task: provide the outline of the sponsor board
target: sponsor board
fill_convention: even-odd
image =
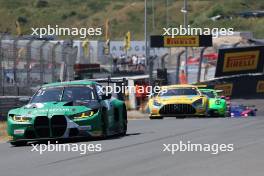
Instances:
[[[231,96],[232,95],[233,87],[233,83],[228,83],[226,84],[221,84],[215,85],[214,89],[217,90],[222,90],[224,91],[220,94],[226,96]]]
[[[212,46],[212,35],[192,35],[194,36],[186,35],[179,35],[175,36],[151,36],[150,39],[150,46],[153,48],[172,47],[207,47]]]
[[[242,71],[249,70],[253,70],[257,69],[257,64],[259,59],[260,51],[257,50],[255,51],[242,52],[226,53],[224,57],[224,61],[223,72]]]
[[[256,92],[259,93],[264,93],[264,80],[259,81],[257,83]]]
[[[172,37],[168,36],[164,36],[164,47],[184,47],[182,46],[187,47],[199,47],[199,36],[178,36]]]
[[[255,47],[248,47],[234,48],[220,49],[219,52],[216,70],[215,75],[215,77],[229,76],[234,75],[253,73],[259,73],[263,72],[264,58],[264,47],[262,46],[259,46]]]
[[[127,52],[127,54],[124,48],[124,41],[110,41],[109,47],[109,51],[111,55],[115,57],[119,57],[122,55],[128,54],[130,56],[134,55],[141,56],[145,55],[145,41],[131,41],[131,45]],[[169,52],[168,48],[151,48],[149,52],[150,52],[150,55],[154,55],[161,56]],[[99,52],[100,54],[100,51]]]

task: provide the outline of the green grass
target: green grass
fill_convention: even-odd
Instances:
[[[41,27],[49,25],[58,25],[62,27],[103,27],[105,22],[106,18],[110,18],[111,28],[111,38],[117,40],[123,39],[125,33],[129,30],[131,31],[133,40],[142,40],[144,37],[144,0],[89,0],[85,1],[81,0],[41,0],[49,2],[44,7],[38,5],[40,0],[0,0],[0,32],[10,31],[12,34],[16,34],[15,25],[15,21],[22,18],[22,32],[25,34],[31,34],[31,27]],[[189,22],[192,27],[233,27],[238,31],[252,31],[256,37],[264,38],[264,18],[254,19],[249,19],[235,18],[232,20],[222,20],[217,22],[213,22],[208,18],[219,14],[232,16],[236,13],[252,10],[264,10],[264,5],[263,0],[189,0]],[[166,26],[166,13],[165,0],[154,0],[155,6],[155,28],[152,27],[152,14],[151,1],[148,1],[148,27],[151,34],[162,34],[162,28]],[[183,23],[183,15],[180,11],[183,5],[183,0],[168,0],[170,2],[168,11],[169,15],[169,26],[176,27]],[[103,35],[101,38],[90,38],[93,39],[102,39]]]

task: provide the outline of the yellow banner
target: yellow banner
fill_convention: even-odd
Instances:
[[[259,93],[264,93],[264,81],[258,81],[257,87],[256,88],[256,92]]]
[[[199,47],[199,36],[174,36],[174,38],[170,36],[164,36],[164,47]]]
[[[232,95],[233,85],[232,83],[227,83],[229,84],[223,84],[215,85],[214,89],[215,88],[217,90],[223,90],[223,93],[221,93],[222,95],[227,96],[231,96]]]
[[[129,30],[126,34],[124,41],[124,48],[127,52],[131,47],[131,34]]]
[[[257,69],[257,66],[259,58],[260,51],[256,50],[257,51],[238,52],[234,53],[226,53],[224,57],[224,61],[223,72],[230,72],[241,71],[252,70]]]

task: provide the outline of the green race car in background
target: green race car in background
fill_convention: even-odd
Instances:
[[[112,97],[111,94],[106,94],[103,90],[103,86],[96,82],[84,80],[80,81],[64,82],[48,84],[41,87],[30,100],[28,104],[20,108],[10,110],[8,114],[8,118],[7,122],[8,126],[8,134],[14,138],[10,141],[12,145],[25,145],[29,141],[34,141],[54,139],[63,139],[81,137],[97,137],[95,136],[106,137],[112,135],[125,135],[127,130],[127,113],[124,101]]]
[[[209,98],[208,107],[208,108],[207,112],[209,116],[216,116],[225,117],[226,115],[227,105],[226,100],[219,97],[217,93],[221,91],[217,90],[211,89],[199,89],[201,92],[203,94]]]

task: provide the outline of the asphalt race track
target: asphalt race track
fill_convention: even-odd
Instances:
[[[185,119],[178,119],[172,118],[161,120],[133,120],[129,121],[129,128],[127,136],[120,138],[114,138],[96,141],[88,141],[84,143],[102,144],[102,152],[95,152],[80,156],[79,152],[47,152],[41,155],[37,152],[31,152],[32,146],[18,147],[11,147],[8,143],[0,144],[0,176],[22,176],[26,175],[51,176],[59,175],[80,176],[121,176],[154,175],[161,176],[165,175],[196,176],[225,176],[229,175],[236,176],[263,176],[264,170],[264,149],[264,116],[244,118],[223,118],[199,119],[195,118]],[[173,155],[168,152],[163,152],[163,144],[172,144],[179,143],[180,140],[203,144],[206,143],[213,144],[230,143],[234,144],[234,152],[222,152],[216,155],[206,152],[177,152]]]

